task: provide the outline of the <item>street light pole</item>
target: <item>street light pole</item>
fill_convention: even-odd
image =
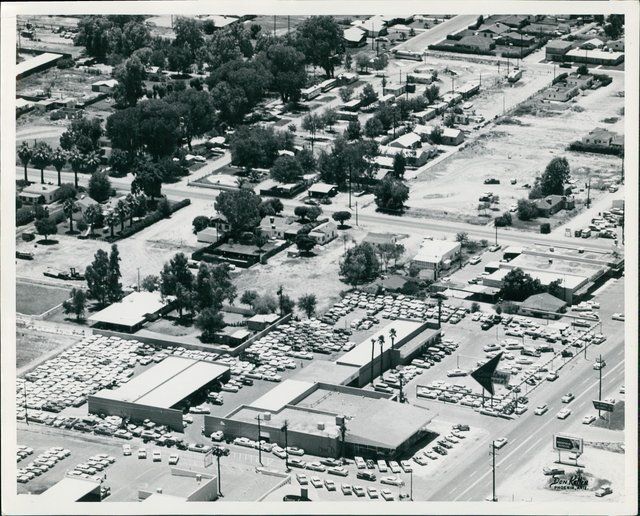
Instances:
[[[261,466],[263,466],[261,454],[261,416],[259,415],[257,416],[258,426],[258,438],[257,442],[258,442],[259,462]]]
[[[497,502],[496,491],[496,487],[495,466],[495,441],[492,441],[491,445],[492,451],[492,500],[493,502]]]
[[[288,448],[288,421],[285,420],[282,430],[284,432],[285,442],[285,467],[286,471],[289,471],[289,466],[288,461],[289,457]]]

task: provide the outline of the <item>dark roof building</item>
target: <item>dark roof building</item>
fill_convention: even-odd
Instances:
[[[527,315],[550,317],[556,318],[566,307],[568,303],[550,294],[545,292],[528,297],[520,306],[520,312]]]

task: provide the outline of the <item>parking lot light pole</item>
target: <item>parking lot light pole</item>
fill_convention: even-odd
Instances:
[[[373,384],[374,376],[374,356],[375,344],[376,340],[372,338],[371,341],[371,346],[372,344],[371,351],[371,381]]]
[[[491,444],[492,456],[492,500],[493,502],[497,502],[496,492],[496,488],[495,465],[495,441],[492,440]]]
[[[285,443],[285,466],[286,472],[290,470],[288,461],[289,457],[288,446],[288,422],[286,419],[282,428],[283,433],[284,431]]]

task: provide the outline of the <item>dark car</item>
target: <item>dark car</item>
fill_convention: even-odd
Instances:
[[[484,180],[484,184],[500,184],[500,180],[499,180],[495,178],[489,178]]]
[[[573,354],[570,350],[566,350],[566,349],[561,352],[561,356],[564,358],[571,357],[573,356]]]
[[[249,386],[253,386],[254,384],[253,380],[250,378],[243,378],[242,380],[242,384],[245,385]]]
[[[321,464],[332,467],[340,466],[343,464],[338,459],[330,458],[324,458],[320,460]]]
[[[375,469],[376,467],[376,465],[374,461],[370,459],[367,459],[366,462],[367,468],[370,469]]]
[[[481,325],[481,329],[485,331],[490,329],[491,327],[492,329],[493,324],[488,321],[486,321]]]
[[[372,473],[364,471],[360,471],[356,473],[356,478],[371,481],[375,481],[376,479],[376,475]]]
[[[312,501],[307,497],[304,497],[300,495],[286,495],[283,497],[283,501],[288,502],[308,501]]]

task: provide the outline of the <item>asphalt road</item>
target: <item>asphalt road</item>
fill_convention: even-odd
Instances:
[[[443,232],[449,234],[462,231],[466,232],[473,238],[486,239],[493,243],[495,236],[495,229],[490,226],[480,226],[464,223],[442,220],[413,218],[406,215],[400,216],[389,215],[380,213],[366,213],[358,212],[358,222],[375,224],[376,230],[380,230],[380,226],[391,226],[390,230],[396,233],[421,231],[426,234],[430,231]],[[507,243],[522,244],[537,241],[555,245],[575,245],[575,238],[568,238],[561,236],[554,237],[506,229],[500,229],[498,233],[498,243],[503,244]],[[162,192],[169,197],[199,199],[213,201],[217,195],[219,190],[188,186],[185,179],[178,183],[163,185]],[[604,239],[591,239],[587,241],[581,239],[579,245],[585,249],[602,250],[610,250],[612,246],[612,241]],[[131,177],[123,178],[110,178],[113,187],[130,190]],[[57,173],[53,170],[44,170],[45,181],[57,182]],[[291,209],[301,204],[297,200],[282,199],[283,205]],[[322,206],[324,213],[330,214],[343,208],[337,205]],[[74,174],[71,172],[62,172],[62,182],[74,182]],[[40,170],[28,168],[30,180],[38,180],[40,176]],[[79,174],[79,182],[82,186],[87,184],[90,176],[86,174]],[[16,166],[16,178],[23,178],[23,167]]]
[[[488,436],[467,459],[421,491],[423,499],[434,500],[461,501],[484,500],[492,491],[490,448],[490,440],[506,436],[508,444],[496,453],[497,484],[532,455],[542,447],[551,446],[552,435],[563,430],[568,422],[594,411],[591,400],[597,399],[598,385],[598,373],[592,367],[595,357],[601,354],[608,365],[603,371],[603,396],[617,389],[624,381],[624,324],[611,320],[611,314],[617,311],[623,311],[623,278],[607,285],[598,297],[602,307],[600,315],[604,328],[603,332],[608,338],[602,345],[588,347],[586,360],[582,351],[560,371],[560,378],[554,383],[547,382],[529,395],[529,410],[514,421],[499,420],[487,417]],[[544,402],[549,406],[548,412],[542,416],[534,416],[533,409]],[[555,417],[559,410],[568,407],[573,411],[567,420],[560,420]],[[570,391],[577,397],[568,405],[561,403],[560,397]]]
[[[458,15],[433,27],[432,28],[413,37],[406,42],[394,47],[397,50],[406,50],[418,52],[425,50],[428,45],[436,43],[446,38],[446,36],[464,29],[476,21],[478,15]]]

